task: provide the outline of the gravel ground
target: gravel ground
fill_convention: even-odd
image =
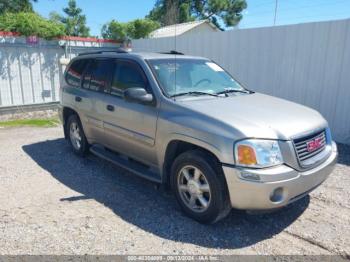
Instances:
[[[249,215],[244,212],[235,210],[224,220],[214,225],[202,225],[182,215],[172,195],[162,190],[158,190],[154,185],[125,171],[91,155],[84,159],[75,156],[64,139],[61,128],[18,128],[14,129],[0,129],[0,254],[150,254],[154,255],[189,254],[213,254],[217,255],[236,254],[336,254],[350,257],[350,199],[348,191],[350,187],[350,147],[339,145],[340,157],[336,169],[326,182],[307,197],[281,210],[269,214]]]

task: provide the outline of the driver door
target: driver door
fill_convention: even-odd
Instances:
[[[145,88],[149,92],[151,92],[147,78],[141,67],[136,61],[125,59],[116,59],[115,64],[110,91],[110,95],[106,96],[105,107],[110,109],[105,111],[104,118],[104,131],[106,139],[106,144],[105,146],[118,152],[126,155],[146,164],[152,165],[156,165],[157,161],[155,147],[155,139],[158,114],[158,109],[156,105],[142,104],[126,101],[123,96],[124,91],[128,88],[135,87]]]

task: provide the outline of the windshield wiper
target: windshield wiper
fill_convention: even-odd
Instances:
[[[233,93],[237,92],[240,93],[251,94],[252,92],[248,90],[232,89],[226,89],[226,90],[215,93],[218,95],[223,94]]]
[[[187,95],[206,95],[218,97],[219,95],[214,93],[210,93],[198,91],[192,91],[188,92],[185,92],[172,95],[171,97],[175,97]]]

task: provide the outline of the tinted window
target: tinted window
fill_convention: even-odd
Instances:
[[[124,62],[117,62],[117,66],[115,67],[111,88],[111,94],[118,95],[122,95],[123,93],[127,88],[136,87],[146,88],[146,84],[143,73],[142,73],[141,69],[136,63],[132,62],[122,61]]]
[[[103,92],[108,92],[108,87],[113,67],[113,63],[109,60],[93,60],[89,65],[89,66],[84,76],[83,83],[83,88],[89,89],[94,91]]]
[[[78,60],[72,63],[72,64],[68,69],[66,73],[66,80],[69,85],[80,87],[80,83],[81,77],[88,62],[88,60]]]

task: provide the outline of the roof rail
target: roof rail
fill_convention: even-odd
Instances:
[[[115,50],[102,50],[89,52],[79,53],[78,56],[89,55],[95,54],[112,53],[129,53],[128,51],[122,48],[119,48]]]
[[[169,54],[180,55],[184,55],[184,53],[179,52],[175,50],[171,50],[170,52],[161,52],[161,54]]]

